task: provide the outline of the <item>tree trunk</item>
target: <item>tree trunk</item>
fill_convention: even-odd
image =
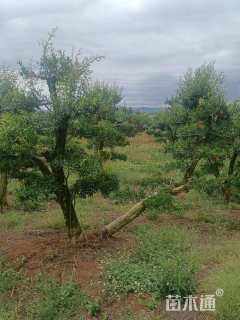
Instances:
[[[235,167],[235,164],[238,156],[238,152],[235,150],[231,158],[229,163],[228,176],[229,176],[233,175]]]
[[[66,227],[67,227],[68,233],[69,238],[78,237],[79,237],[82,232],[82,229],[79,222],[74,205],[73,204],[73,200],[70,192],[68,186],[64,185],[58,193],[57,196],[57,201],[59,204],[62,210],[64,216]]]
[[[70,238],[74,237],[78,237],[81,234],[82,230],[76,213],[71,192],[69,189],[65,176],[64,170],[62,166],[60,165],[61,166],[52,167],[53,174],[56,182],[56,199],[60,206],[62,210],[64,217],[66,226],[68,230],[68,234]]]
[[[187,184],[192,177],[197,165],[199,161],[199,159],[194,159],[196,160],[193,160],[189,167],[186,170],[183,181],[184,181],[184,184]]]
[[[6,171],[0,171],[0,204],[1,212],[3,212],[3,209],[6,205],[7,207],[7,193],[8,179],[8,175]]]
[[[238,152],[235,150],[233,153],[229,163],[228,172],[228,177],[225,181],[223,186],[222,189],[225,201],[228,203],[230,202],[231,198],[231,188],[230,183],[228,179],[229,178],[234,174],[234,172],[236,161],[238,156]]]
[[[188,187],[185,185],[181,185],[177,187],[176,187],[171,190],[171,194],[174,195],[176,195],[182,192],[188,192]]]
[[[110,237],[114,234],[119,231],[124,227],[135,219],[141,214],[143,213],[146,208],[144,202],[144,200],[138,203],[133,207],[125,214],[119,217],[107,225],[101,230],[99,234],[100,234],[101,238],[106,238]]]

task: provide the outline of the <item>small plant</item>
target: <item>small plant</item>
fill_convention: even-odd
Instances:
[[[39,192],[39,191],[23,186],[22,187],[17,189],[16,192],[16,206],[18,209],[22,209],[25,211],[32,211],[39,210],[41,207],[41,203],[43,200],[43,198]]]
[[[30,316],[30,318],[38,320],[46,320],[44,319],[52,320],[63,319],[65,320],[70,319],[74,316],[85,310],[91,315],[94,316],[100,311],[99,305],[92,300],[84,293],[81,290],[77,284],[70,282],[65,283],[61,284],[52,279],[48,279],[41,277],[38,280],[38,281],[35,289],[38,297],[29,308],[28,312]]]
[[[193,180],[193,187],[197,190],[201,192],[205,192],[208,196],[217,197],[222,194],[222,182],[218,179],[212,175],[199,175],[201,176],[194,177]]]
[[[15,312],[14,311],[12,307],[14,306],[6,304],[1,304],[0,307],[0,319],[3,320],[16,320]]]
[[[181,216],[182,212],[182,208],[181,206],[176,199],[176,198],[171,195],[171,194],[164,190],[162,190],[156,195],[146,200],[145,199],[145,204],[148,210],[148,218],[151,220],[156,220],[159,216],[160,214],[164,214],[164,213],[177,215]]]
[[[6,292],[15,288],[22,278],[21,274],[15,271],[10,269],[10,270],[1,271],[0,274],[0,293],[2,293]]]

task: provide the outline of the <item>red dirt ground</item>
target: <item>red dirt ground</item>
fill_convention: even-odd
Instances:
[[[0,234],[0,255],[13,265],[15,269],[24,271],[29,275],[33,275],[39,272],[45,272],[55,275],[61,280],[69,280],[69,276],[73,280],[77,282],[83,287],[89,287],[89,284],[95,282],[100,276],[102,269],[101,262],[107,255],[112,254],[125,245],[128,241],[121,238],[121,237],[109,239],[105,241],[88,243],[87,248],[86,245],[74,244],[70,242],[64,232],[34,230],[30,231],[9,233],[5,232]]]

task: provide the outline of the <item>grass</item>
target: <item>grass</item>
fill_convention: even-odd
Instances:
[[[224,264],[224,266],[220,267],[212,273],[208,277],[205,282],[205,288],[210,292],[215,292],[219,288],[224,289],[224,294],[222,297],[218,297],[216,303],[216,320],[233,320],[239,318],[240,310],[240,295],[239,297],[240,288],[239,260],[233,259]]]
[[[0,273],[0,319],[11,319],[46,320],[44,319],[53,320],[85,319],[86,315],[95,316],[100,312],[100,305],[82,291],[76,283],[70,282],[60,283],[48,276],[41,274],[35,278],[28,278],[12,270],[5,270]]]
[[[197,284],[195,279],[196,267],[193,262],[190,254],[186,254],[187,249],[191,250],[189,243],[189,235],[186,235],[186,231],[180,228],[172,227],[159,231],[145,226],[142,228],[138,228],[137,235],[139,243],[134,252],[128,257],[124,257],[112,262],[108,268],[107,272],[106,283],[108,288],[113,294],[144,293],[150,293],[162,298],[168,295],[172,294],[184,296],[188,294],[192,294],[196,289]]]
[[[113,299],[113,307],[117,303],[116,294],[120,299],[120,308],[122,301],[122,294],[128,302],[128,294],[150,294],[147,310],[160,305],[157,299],[171,293],[179,293],[183,295],[194,292],[198,295],[202,292],[213,293],[219,288],[223,288],[225,292],[223,298],[217,300],[216,320],[234,320],[239,318],[240,310],[239,292],[240,238],[240,222],[232,217],[232,209],[240,211],[240,205],[236,203],[226,204],[216,197],[211,197],[202,191],[193,189],[188,193],[176,198],[161,196],[160,202],[152,203],[146,212],[145,218],[141,218],[131,225],[124,234],[120,234],[119,239],[127,245],[115,256],[110,248],[100,259],[107,263],[106,272],[99,280],[99,285],[103,289],[105,284]],[[131,205],[156,189],[162,189],[166,183],[182,181],[182,173],[173,167],[171,156],[163,152],[160,145],[142,135],[132,139],[132,143],[121,151],[128,155],[128,161],[114,161],[106,163],[107,169],[119,176],[121,188],[120,192],[107,199],[98,194],[91,198],[77,200],[76,209],[84,229],[97,228],[130,209]],[[64,319],[86,319],[99,310],[98,304],[84,292],[86,288],[80,288],[75,282],[59,283],[49,277],[29,279],[9,268],[0,272],[0,319],[21,320]],[[32,229],[43,229],[64,230],[64,220],[57,204],[50,203],[46,211],[23,213],[25,212],[11,209],[0,216],[0,232],[14,233]],[[117,320],[133,320],[137,319],[150,320],[165,319],[158,308],[157,314],[152,311],[148,314],[137,311],[129,303],[129,309],[113,317]],[[99,319],[106,320],[109,306],[102,304],[103,311]],[[14,193],[15,181],[10,186],[10,192]]]
[[[21,274],[11,269],[7,270],[5,270],[0,272],[0,293],[4,293],[9,291],[15,289],[21,280],[22,278]]]
[[[81,309],[87,311],[90,315],[94,316],[98,314],[100,310],[99,305],[90,298],[84,293],[81,290],[78,285],[72,282],[61,284],[50,278],[40,277],[37,281],[33,290],[36,296],[35,300],[28,306],[27,310],[28,318],[36,320],[46,320],[44,319],[53,320],[66,320],[71,319],[76,316],[80,316],[82,312]]]

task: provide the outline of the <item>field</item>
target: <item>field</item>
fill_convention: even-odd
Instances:
[[[111,239],[102,240],[92,240],[85,243],[70,242],[67,237],[62,214],[57,204],[49,202],[46,208],[36,212],[26,212],[14,209],[12,197],[10,193],[10,209],[0,216],[0,319],[58,320],[73,319],[129,320],[206,319],[235,320],[239,319],[240,309],[240,280],[239,276],[240,254],[240,206],[235,203],[225,204],[221,198],[211,198],[198,190],[193,189],[187,193],[182,193],[162,204],[162,210],[148,210]],[[76,208],[85,231],[105,224],[125,212],[144,196],[146,189],[155,188],[158,184],[158,179],[166,178],[170,180],[181,181],[182,175],[180,171],[170,168],[171,158],[153,138],[144,133],[130,139],[130,145],[120,148],[128,157],[127,161],[112,161],[105,164],[109,171],[117,174],[120,179],[120,191],[109,198],[105,198],[98,193],[91,198],[77,200]],[[215,295],[216,300],[216,310],[207,312],[174,312],[166,311],[165,295],[172,292],[178,292],[183,297],[191,293],[199,299],[201,295]],[[217,288],[225,290],[222,297],[216,297]],[[12,181],[9,189],[13,192],[16,182]]]

